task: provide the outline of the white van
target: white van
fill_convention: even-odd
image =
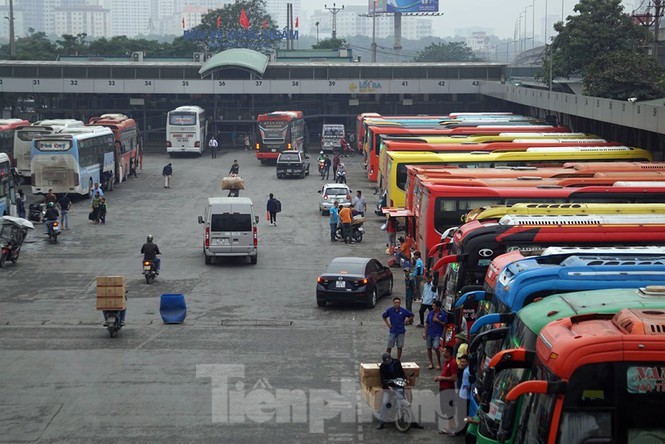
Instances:
[[[257,224],[260,218],[255,215],[252,199],[244,197],[212,197],[208,199],[204,216],[198,216],[198,222],[205,225],[203,240],[203,249],[206,265],[210,265],[215,257],[249,256],[252,265],[257,263],[258,249]]]
[[[345,138],[345,129],[344,125],[340,124],[324,124],[322,129],[321,138],[321,151],[332,152],[338,151],[341,147],[340,139]]]

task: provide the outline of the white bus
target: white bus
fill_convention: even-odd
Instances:
[[[80,128],[71,128],[56,134],[50,134],[34,137],[32,144],[32,193],[37,194],[46,194],[50,188],[55,193],[71,193],[83,195],[87,195],[93,187],[94,183],[101,183],[105,173],[109,177],[113,177],[114,171],[114,135],[112,130],[106,127],[98,126],[89,126]]]
[[[49,119],[35,122],[28,126],[19,127],[14,134],[14,152],[16,168],[22,181],[26,183],[30,183],[31,173],[31,143],[34,137],[38,135],[53,134],[74,127],[84,127],[84,122],[72,119]]]
[[[167,152],[170,156],[176,153],[196,153],[200,155],[205,148],[207,132],[207,122],[205,110],[197,106],[181,106],[169,112],[167,116],[166,127],[166,140]]]

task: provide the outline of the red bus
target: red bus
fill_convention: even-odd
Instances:
[[[537,125],[522,125],[502,126],[483,124],[475,126],[461,126],[454,128],[441,127],[435,128],[405,128],[397,126],[367,126],[365,147],[367,158],[367,169],[368,179],[374,182],[378,181],[379,167],[379,161],[381,154],[383,138],[388,138],[392,141],[398,141],[398,139],[415,144],[427,143],[419,138],[423,136],[451,136],[449,142],[453,144],[475,146],[495,142],[505,142],[525,138],[531,139],[540,138],[579,138],[590,137],[582,133],[570,133],[568,128]],[[530,133],[524,136],[520,133]],[[420,151],[428,150],[424,147]],[[509,136],[503,133],[511,133]],[[466,149],[467,152],[474,149]]]
[[[89,121],[89,126],[102,126],[110,128],[113,132],[115,141],[115,175],[114,182],[119,183],[125,181],[134,169],[142,169],[142,149],[138,129],[135,121],[127,116],[122,114],[104,114],[98,117],[92,117]]]
[[[0,119],[0,152],[8,155],[10,162],[10,164],[16,166],[17,164],[14,151],[14,137],[17,128],[30,125],[30,122],[26,120],[15,118],[9,119]]]
[[[535,346],[535,354],[523,349],[503,350],[491,360],[492,365],[504,368],[529,368],[529,380],[518,384],[507,393],[497,437],[499,442],[565,444],[664,442],[665,438],[662,413],[665,409],[665,311],[656,309],[634,309],[624,308],[616,314],[583,314],[552,321],[540,331]]]
[[[586,215],[582,217],[563,216],[559,217],[511,217],[501,221],[469,222],[456,229],[449,242],[437,245],[429,250],[428,265],[437,276],[442,273],[440,285],[447,307],[453,307],[456,300],[460,295],[469,291],[482,289],[487,269],[494,258],[507,252],[516,251],[538,255],[546,248],[552,246],[579,247],[613,247],[617,245],[665,245],[665,224],[642,224],[638,223],[604,224],[593,223],[593,218]],[[584,202],[655,203],[663,202],[665,198],[665,187],[652,188],[626,187],[585,187],[580,189],[568,189],[569,195],[568,201]],[[558,201],[550,197],[549,202]]]
[[[276,161],[282,151],[289,150],[305,151],[305,138],[306,126],[303,113],[300,111],[275,111],[267,114],[261,114],[257,116],[258,134],[258,139],[255,144],[257,157],[263,165],[269,161]]]

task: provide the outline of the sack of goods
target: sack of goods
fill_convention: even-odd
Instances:
[[[232,177],[223,177],[222,182],[222,189],[225,190],[235,189],[240,190],[244,190],[244,180],[238,176]]]
[[[362,216],[358,215],[357,215],[353,217],[352,222],[353,225],[362,224],[366,221],[366,218]]]

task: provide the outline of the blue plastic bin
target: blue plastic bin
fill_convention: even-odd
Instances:
[[[160,314],[164,323],[169,324],[180,324],[185,320],[187,311],[184,294],[162,294],[160,300]]]

